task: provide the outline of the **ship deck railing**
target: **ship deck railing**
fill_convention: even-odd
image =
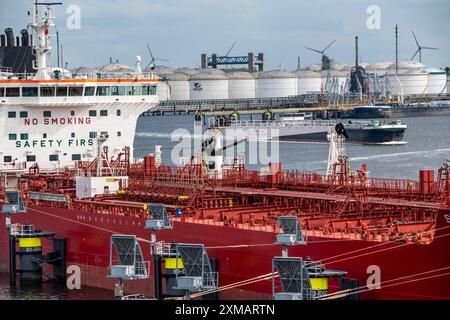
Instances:
[[[35,234],[35,230],[33,225],[15,223],[10,226],[10,234],[15,236],[24,237],[31,236]]]
[[[333,127],[338,123],[333,120],[271,120],[267,121],[263,120],[232,120],[224,119],[224,121],[216,121],[219,119],[208,119],[208,127],[213,128],[268,128],[291,127]]]
[[[165,241],[158,241],[160,242],[156,242],[156,255],[160,256],[169,257],[173,257],[177,255],[176,244],[164,242]]]
[[[45,80],[56,80],[54,81],[63,80],[121,80],[126,79],[133,80],[137,79],[135,73],[130,71],[131,72],[115,72],[81,73],[66,73],[62,72],[61,76],[57,77],[53,74],[49,72],[50,78]],[[1,79],[6,80],[41,80],[35,78],[37,74],[33,73],[14,73],[3,71],[0,67],[0,75],[4,73],[1,77]],[[144,72],[139,79],[149,79],[154,80],[159,79],[155,73]]]
[[[4,73],[7,74],[11,74],[12,72],[12,68],[10,67],[0,66],[0,74]]]

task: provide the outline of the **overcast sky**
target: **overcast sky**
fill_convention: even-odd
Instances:
[[[171,60],[163,64],[173,67],[194,67],[200,65],[200,53],[212,53],[225,54],[233,42],[238,41],[229,55],[245,55],[249,52],[265,52],[267,69],[278,69],[295,70],[297,66],[297,56],[301,57],[302,66],[320,62],[320,55],[306,50],[305,46],[322,49],[333,40],[337,40],[327,53],[338,63],[354,63],[354,36],[358,35],[360,39],[360,53],[362,61],[372,63],[380,60],[395,61],[394,25],[399,24],[399,55],[401,60],[409,60],[417,48],[410,30],[414,30],[422,46],[439,47],[439,51],[423,51],[422,62],[430,66],[442,68],[450,65],[450,0],[444,0],[269,0],[60,0],[65,3],[56,10],[56,23],[64,49],[65,60],[69,62],[69,68],[81,66],[95,66],[109,62],[110,56],[124,64],[133,65],[136,55],[142,55],[144,65],[150,60],[145,43],[149,43],[155,56]],[[32,0],[0,0],[0,30],[12,26],[16,34],[28,23],[27,12],[31,7]],[[66,23],[69,16],[66,11],[70,5],[79,5],[81,12],[81,29],[68,29]],[[380,7],[381,28],[370,30],[366,25],[370,16],[366,11],[371,4]],[[56,63],[56,49],[51,57]]]

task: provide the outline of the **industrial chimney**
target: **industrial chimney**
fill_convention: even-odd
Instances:
[[[22,40],[22,46],[25,47],[29,46],[29,36],[28,31],[27,29],[23,29],[21,30]]]
[[[358,36],[355,36],[355,67],[358,67],[359,65],[359,51]]]
[[[7,46],[9,47],[13,47],[14,45],[14,36],[12,28],[6,28],[5,30]]]

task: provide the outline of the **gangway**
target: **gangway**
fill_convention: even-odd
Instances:
[[[313,297],[313,291],[305,264],[302,258],[282,256],[284,257],[274,257],[272,265],[272,280],[273,296],[274,300],[311,300]],[[278,277],[281,283],[282,292],[276,293],[275,290],[275,275],[276,269],[278,272]]]
[[[303,233],[297,216],[280,216],[277,223],[280,231],[276,237],[276,244],[283,244],[282,257],[274,257],[272,264],[272,294],[274,300],[312,300],[328,293],[328,279],[342,277],[347,273],[342,271],[327,269],[322,263],[313,261],[309,256],[306,261],[299,257],[288,257],[288,246],[301,245],[307,245],[307,238]],[[276,292],[276,284],[275,282],[276,272],[278,272],[278,277],[282,288],[282,292]]]
[[[176,289],[185,290],[189,292],[196,292],[214,289],[218,287],[218,272],[214,272],[206,250],[203,244],[177,244],[177,264],[180,257],[183,265],[183,273],[178,272],[179,267],[177,266]]]
[[[127,235],[115,234],[111,236],[110,245],[110,260],[108,272],[108,277],[119,279],[115,289],[115,297],[123,297],[123,280],[140,280],[149,278],[149,269],[150,263],[144,260],[143,254],[137,238],[135,235]]]
[[[297,216],[280,216],[278,219],[278,226],[282,233],[278,233],[276,237],[276,243],[283,245],[283,256],[287,256],[288,252],[287,246],[298,245],[306,245],[307,239],[305,235],[304,236],[301,230]]]

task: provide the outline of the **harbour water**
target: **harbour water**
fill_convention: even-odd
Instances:
[[[78,300],[83,299],[88,300],[92,299],[99,300],[106,300],[114,298],[112,291],[90,287],[83,286],[79,289],[68,290],[65,285],[59,284],[44,280],[43,285],[21,286],[19,282],[13,290],[9,284],[9,278],[8,274],[0,273],[0,300]]]
[[[450,116],[432,116],[428,117],[413,117],[401,119],[408,127],[404,139],[407,144],[385,145],[358,145],[348,144],[345,149],[353,168],[359,168],[363,163],[367,164],[370,176],[377,177],[408,179],[418,179],[418,169],[438,169],[445,160],[450,158]],[[172,141],[172,133],[176,130],[187,130],[192,133],[194,120],[193,115],[180,115],[178,116],[163,116],[141,117],[138,122],[134,146],[135,157],[141,157],[146,154],[154,152],[154,145],[163,145],[162,159],[164,163],[172,163],[172,148],[179,144],[179,140]],[[279,151],[279,159],[285,169],[308,171],[322,171],[326,170],[329,145],[325,143],[282,142],[278,143]],[[199,135],[195,135],[193,139],[199,139]],[[346,120],[341,120],[345,124]]]
[[[365,162],[368,166],[370,176],[407,179],[416,179],[418,175],[418,170],[427,168],[436,169],[442,164],[444,160],[450,158],[450,116],[437,116],[435,117],[418,117],[401,119],[403,123],[409,125],[405,135],[406,144],[394,145],[347,145],[346,150],[353,168],[359,167]],[[181,115],[179,116],[161,116],[141,117],[138,121],[137,130],[134,145],[135,157],[141,157],[154,151],[154,145],[162,145],[162,160],[166,163],[172,163],[172,148],[180,143],[178,139],[172,140],[172,134],[176,129],[184,137],[193,131],[194,115]],[[8,276],[0,273],[0,300],[11,299],[113,299],[113,291],[84,287],[80,290],[69,290],[64,286],[46,282],[41,286],[29,288],[17,288],[13,290],[9,287]],[[279,142],[279,157],[284,169],[311,170],[325,171],[328,153],[328,143],[309,143]],[[201,135],[193,137],[198,140]]]

